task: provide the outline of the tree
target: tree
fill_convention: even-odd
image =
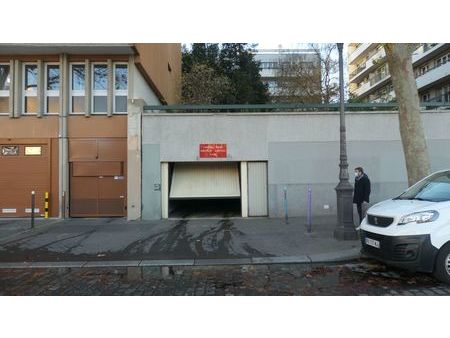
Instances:
[[[254,58],[253,52],[250,45],[243,43],[226,43],[221,45],[216,44],[193,43],[191,49],[184,47],[182,62],[183,78],[188,77],[191,81],[194,77],[197,82],[201,82],[201,75],[208,77],[204,80],[211,84],[210,80],[211,72],[203,68],[194,67],[197,65],[205,65],[208,69],[213,71],[214,77],[218,77],[219,81],[214,81],[213,84],[218,85],[220,90],[215,89],[207,93],[204,102],[227,104],[245,104],[266,103],[268,100],[267,88],[261,80],[259,72],[260,65]],[[195,103],[190,101],[195,97],[198,104],[200,96],[186,96],[189,91],[183,90],[183,96],[182,101],[186,103]],[[190,72],[195,69],[195,76]],[[214,97],[210,97],[211,93]]]
[[[206,65],[216,71],[220,70],[219,69],[218,61],[219,59],[219,44],[195,43],[191,45],[191,49],[188,49],[184,44],[182,51],[182,69],[183,73],[187,73],[191,71],[192,66],[196,64],[202,64]]]
[[[311,59],[309,55],[298,55],[294,54],[281,57],[277,64],[275,93],[272,102],[283,103],[322,103],[321,82],[321,74],[320,63],[317,58]]]
[[[182,103],[187,104],[216,104],[218,99],[227,93],[231,91],[231,83],[229,79],[222,75],[217,75],[214,69],[205,64],[194,64],[190,67],[190,71],[183,74],[182,83]]]
[[[314,56],[308,55],[304,56],[294,55],[288,57],[280,58],[277,74],[276,87],[276,94],[273,100],[277,102],[306,103],[321,103],[328,104],[334,102],[338,102],[339,98],[338,68],[339,62],[336,48],[336,44],[309,44],[310,49],[314,52]]]
[[[336,54],[337,48],[335,43],[331,43],[329,44],[310,44],[310,48],[314,50],[320,61],[321,75],[321,83],[322,103],[327,104],[339,101],[339,93],[338,72],[339,62],[338,58]]]
[[[421,119],[420,112],[418,91],[412,65],[412,52],[415,45],[409,44],[403,44],[389,43],[384,45],[387,61],[399,108],[399,124],[408,178],[408,185],[412,185],[429,174],[430,168],[427,146]]]
[[[231,104],[235,103],[244,104],[262,104],[268,102],[269,98],[266,85],[262,82],[260,74],[260,63],[254,59],[252,47],[245,43],[224,43],[220,52],[219,63],[221,72],[230,79],[233,85],[233,90],[228,96],[224,97],[224,103]]]

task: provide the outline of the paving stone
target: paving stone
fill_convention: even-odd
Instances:
[[[331,264],[258,264],[203,266],[133,266],[125,267],[121,266],[81,268],[19,268],[0,269],[0,294],[7,295],[209,295],[378,295],[450,295],[450,287],[442,284],[425,274],[410,274],[397,270],[391,270],[382,266],[366,263],[356,266],[367,273],[354,271],[355,266]],[[414,287],[408,284],[414,277]],[[385,277],[398,274],[398,278]],[[141,281],[140,276],[144,277]]]

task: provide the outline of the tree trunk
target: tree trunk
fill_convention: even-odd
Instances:
[[[396,97],[399,107],[399,121],[400,131],[405,159],[409,186],[410,186],[429,174],[430,167],[426,141],[422,124],[420,112],[418,91],[413,71],[411,54],[413,47],[409,44],[402,44],[390,43],[384,45],[388,65]]]

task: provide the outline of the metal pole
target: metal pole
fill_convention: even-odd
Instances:
[[[45,192],[44,207],[45,214],[44,215],[45,219],[48,219],[49,215],[49,193],[47,192]]]
[[[287,225],[288,222],[288,208],[287,191],[287,187],[284,187],[284,199],[285,215],[285,221]]]
[[[344,94],[343,54],[343,43],[337,43],[339,55],[339,73],[340,99],[340,161],[339,165],[340,169],[339,174],[339,182],[335,189],[337,196],[337,226],[334,232],[334,238],[341,240],[352,240],[357,239],[357,234],[353,222],[353,202],[352,200],[353,188],[349,181],[347,156],[346,137]]]
[[[35,191],[32,191],[31,194],[31,228],[34,228],[35,214],[34,216],[35,206]]]
[[[311,233],[312,229],[312,190],[310,186],[311,185],[308,185],[307,194],[307,232],[310,233]]]

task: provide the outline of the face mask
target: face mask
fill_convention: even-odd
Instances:
[[[358,172],[354,172],[356,178],[357,177],[359,176]]]

